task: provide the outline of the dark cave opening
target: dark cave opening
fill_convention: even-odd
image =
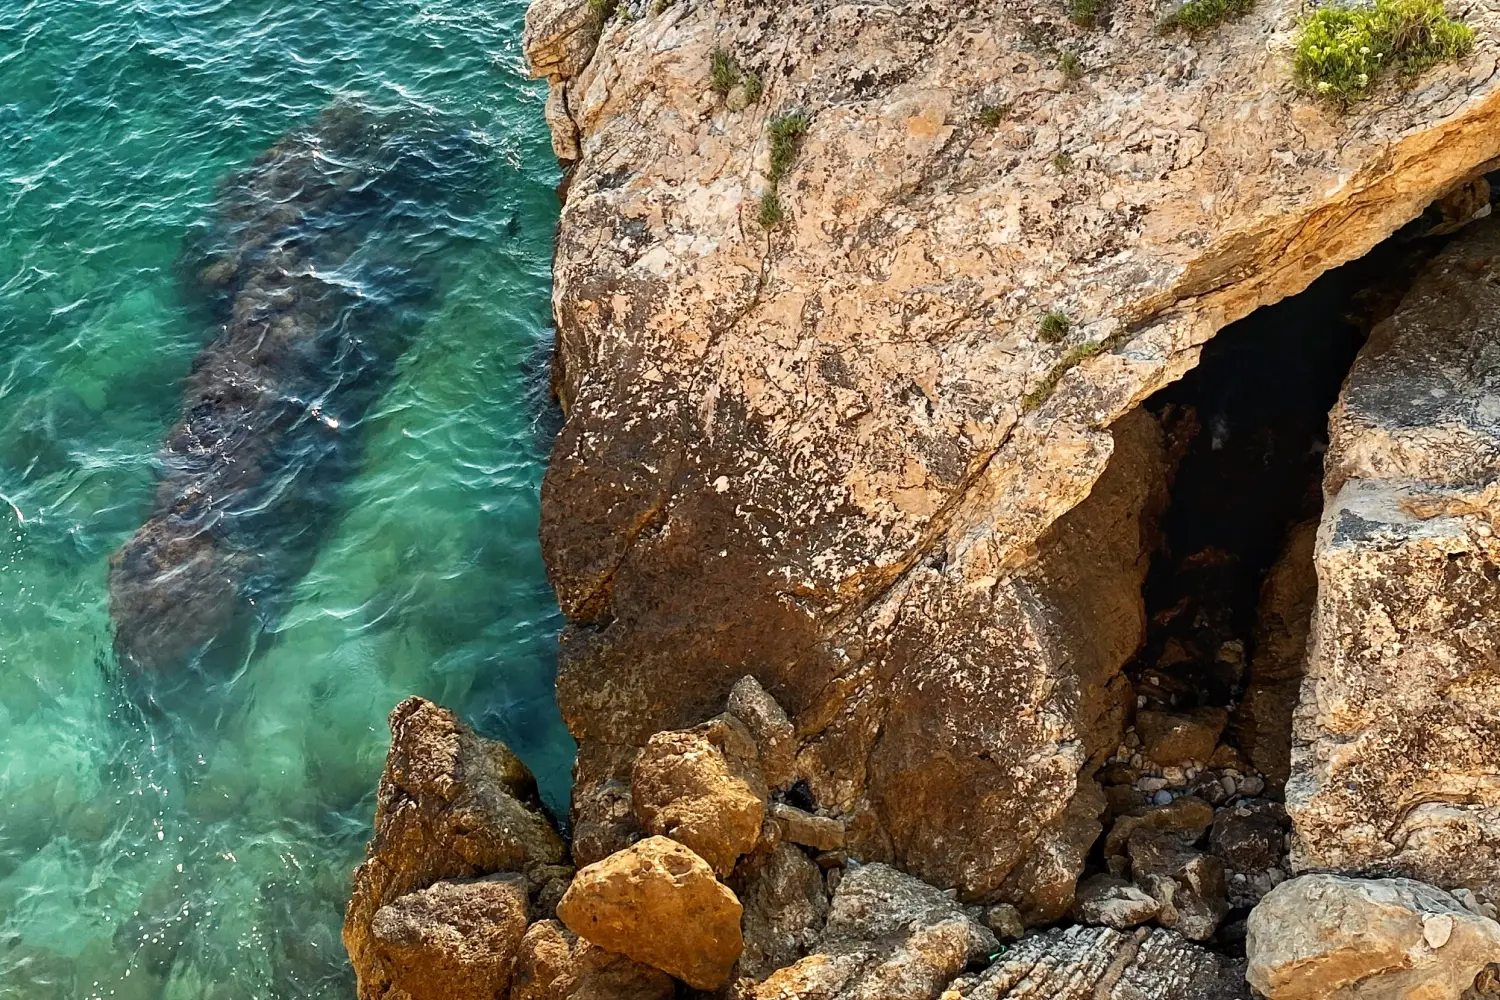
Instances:
[[[1287,876],[1288,820],[1281,800],[1290,765],[1291,726],[1316,588],[1312,544],[1323,504],[1322,481],[1329,415],[1370,329],[1394,311],[1419,272],[1458,227],[1447,224],[1441,202],[1359,260],[1329,271],[1305,290],[1227,327],[1204,347],[1198,366],[1143,404],[1161,426],[1167,457],[1168,504],[1160,515],[1143,596],[1147,623],[1144,640],[1124,671],[1135,691],[1124,744],[1096,773],[1106,799],[1103,827],[1073,908],[1076,919],[1119,927],[1156,922],[1231,954],[1243,954],[1245,918],[1258,899]]]

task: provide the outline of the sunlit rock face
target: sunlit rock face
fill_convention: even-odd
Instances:
[[[1318,589],[1307,672],[1294,728],[1293,773],[1286,796],[1297,834],[1293,859],[1301,868],[1353,870],[1414,877],[1447,888],[1466,887],[1500,899],[1500,599],[1500,548],[1493,534],[1500,503],[1493,484],[1500,473],[1500,274],[1500,228],[1486,221],[1461,235],[1426,270],[1392,317],[1377,327],[1359,355],[1332,419],[1325,483],[1326,504],[1315,548]]]
[[[1102,804],[1091,770],[1119,734],[1118,670],[1140,639],[1139,583],[1160,468],[1152,429],[1125,414],[1195,364],[1199,347],[1223,325],[1303,288],[1325,269],[1359,256],[1500,152],[1491,13],[1475,8],[1476,54],[1346,114],[1311,102],[1290,87],[1286,51],[1299,5],[1275,1],[1197,38],[1162,34],[1149,3],[1115,4],[1103,29],[1074,28],[1057,4],[928,2],[898,9],[865,5],[651,4],[598,27],[582,2],[538,0],[528,17],[527,52],[552,89],[547,111],[558,152],[571,161],[555,260],[558,388],[567,414],[544,487],[543,546],[569,628],[563,642],[558,699],[587,761],[714,716],[733,682],[751,673],[787,707],[797,729],[797,774],[820,809],[845,816],[856,856],[886,860],[974,900],[1014,902],[1033,921],[1056,919],[1068,903]],[[768,122],[796,110],[811,123],[775,193],[786,220],[768,230],[757,222],[772,170]],[[709,86],[712,51],[721,48],[764,85],[755,102],[740,83],[722,96]],[[578,830],[601,829],[593,795],[575,810]],[[1073,80],[1058,66],[1061,51],[1076,51],[1084,72]],[[1069,316],[1066,333],[1041,334],[1047,312]]]

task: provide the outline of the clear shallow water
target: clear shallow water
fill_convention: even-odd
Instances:
[[[352,997],[352,981],[338,937],[349,872],[363,848],[388,735],[383,718],[400,697],[421,692],[455,708],[529,760],[554,807],[563,804],[572,749],[551,699],[557,612],[544,578],[536,541],[537,492],[548,435],[544,385],[555,168],[540,115],[541,91],[523,78],[518,40],[524,1],[362,0],[361,4],[262,0],[0,0],[0,996],[26,998]],[[486,151],[481,203],[435,219],[423,239],[439,285],[379,399],[361,421],[357,473],[340,486],[336,514],[243,669],[198,677],[199,688],[166,712],[144,709],[116,677],[109,616],[108,559],[148,515],[158,448],[177,416],[183,378],[213,332],[187,274],[185,242],[213,218],[220,183],[336,100],[463,123]]]

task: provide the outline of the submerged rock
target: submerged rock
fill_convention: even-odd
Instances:
[[[307,127],[289,132],[245,171],[225,182],[197,272],[198,292],[213,304],[215,337],[194,361],[182,392],[182,412],[159,453],[160,475],[148,519],[110,560],[110,605],[118,660],[129,672],[173,672],[217,641],[231,661],[245,630],[274,611],[283,592],[310,564],[343,482],[358,460],[359,425],[416,330],[422,307],[436,290],[421,237],[473,196],[484,154],[467,133],[336,104]]]
[[[1369,880],[1322,874],[1300,876],[1273,889],[1249,916],[1247,944],[1249,983],[1271,1000],[1409,1000],[1456,1000],[1472,988],[1481,972],[1500,959],[1500,923],[1471,911],[1449,894],[1410,879]]]
[[[1340,869],[1415,877],[1444,887],[1463,886],[1500,899],[1500,675],[1500,545],[1493,529],[1500,512],[1500,345],[1500,226],[1487,219],[1464,231],[1420,275],[1394,315],[1377,326],[1361,350],[1331,419],[1323,514],[1315,551],[1319,588],[1285,801],[1296,831],[1292,859],[1297,868]]]
[[[652,836],[580,870],[557,908],[558,918],[573,932],[598,946],[655,967],[699,989],[710,990],[723,985],[744,948],[740,924],[742,908],[732,891],[717,881],[709,864],[688,848],[664,837]]]
[[[363,861],[355,871],[342,937],[358,979],[359,1000],[380,1000],[392,986],[393,970],[412,967],[410,957],[390,968],[381,956],[393,954],[374,926],[383,909],[438,882],[508,872],[547,874],[566,857],[563,842],[542,812],[534,780],[522,762],[502,744],[477,737],[450,712],[418,697],[401,702],[391,714],[392,743],[379,785],[374,830]],[[449,889],[437,898],[494,890]],[[458,952],[430,958],[438,964],[456,962]],[[513,883],[504,881],[495,884],[513,890]]]

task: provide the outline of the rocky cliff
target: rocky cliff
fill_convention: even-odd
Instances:
[[[551,85],[548,113],[558,154],[571,164],[556,252],[557,387],[567,415],[544,487],[543,541],[553,582],[568,620],[557,691],[567,723],[582,743],[574,822],[601,853],[633,835],[617,818],[622,764],[653,732],[702,722],[742,674],[754,674],[787,708],[797,732],[794,774],[817,806],[848,821],[851,850],[960,890],[965,899],[1012,902],[1035,922],[1060,916],[1101,806],[1092,771],[1122,734],[1115,678],[1140,638],[1139,580],[1160,467],[1149,436],[1127,418],[1151,393],[1185,373],[1216,330],[1364,252],[1500,156],[1492,11],[1470,8],[1475,53],[1344,111],[1298,92],[1288,69],[1297,4],[1261,3],[1243,18],[1194,35],[1159,30],[1166,12],[1148,3],[1115,3],[1093,29],[1074,26],[1061,3],[666,3],[643,8],[537,0],[528,19],[527,54]],[[762,226],[760,204],[769,196],[783,220]]]

